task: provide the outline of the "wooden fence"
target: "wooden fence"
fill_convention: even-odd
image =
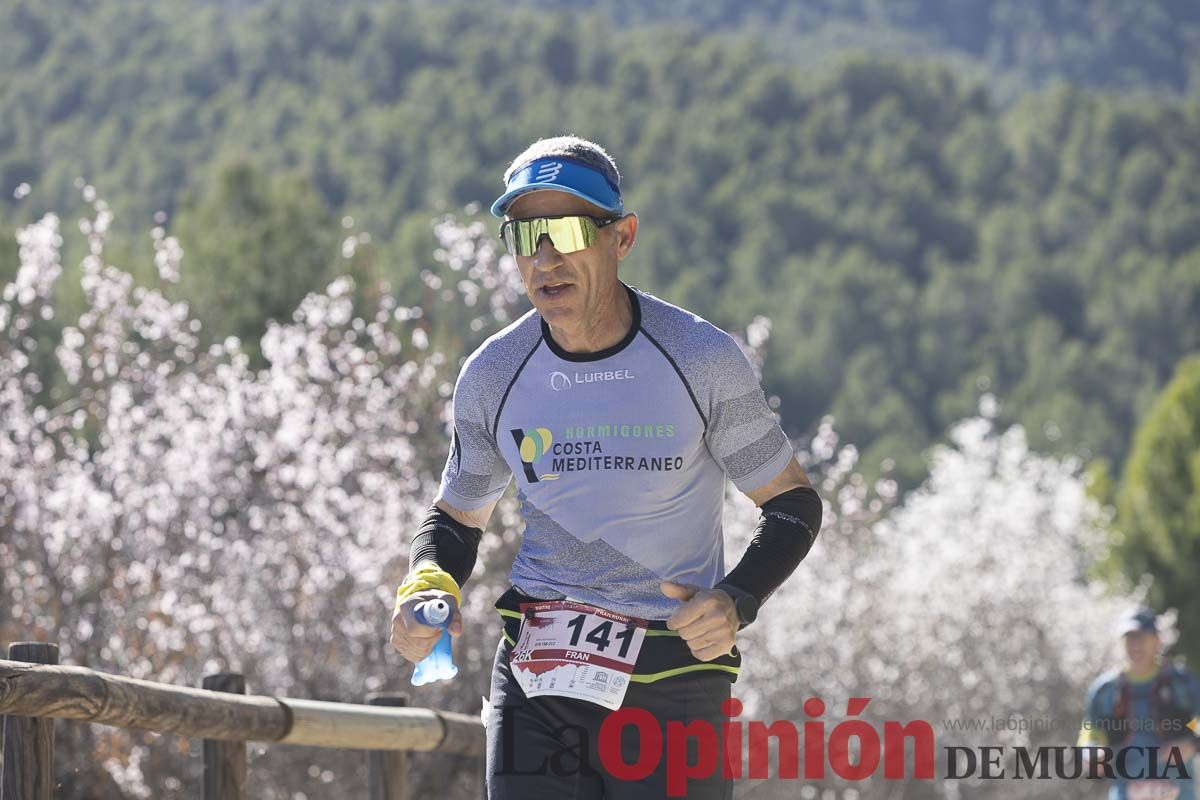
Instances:
[[[81,667],[59,666],[57,645],[25,642],[9,645],[9,660],[0,659],[0,713],[3,717],[3,771],[0,775],[0,800],[51,800],[54,784],[54,718],[67,719],[204,739],[204,800],[243,800],[246,796],[246,741],[258,741],[367,751],[369,800],[405,800],[407,796],[407,753],[413,750],[482,757],[486,748],[480,717],[406,706],[404,695],[371,694],[364,705],[243,694],[246,686],[242,675],[225,673],[204,677],[202,689],[174,686],[109,674]]]

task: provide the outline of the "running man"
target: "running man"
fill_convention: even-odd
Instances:
[[[525,530],[510,573],[511,587],[496,604],[505,628],[494,661],[488,726],[488,798],[665,798],[666,758],[643,781],[620,780],[604,768],[600,726],[613,709],[646,708],[658,722],[708,720],[718,732],[741,660],[735,637],[807,554],[820,528],[823,507],[768,405],[751,364],[730,336],[698,316],[620,281],[617,266],[632,250],[640,222],[623,208],[618,167],[600,145],[566,135],[536,142],[514,160],[504,175],[506,190],[492,206],[534,309],[487,340],[464,362],[453,397],[453,435],[437,498],[412,543],[409,574],[398,590],[391,642],[406,659],[417,663],[430,652],[441,630],[416,624],[412,611],[422,599],[445,598],[454,608],[449,633],[461,636],[461,588],[473,570],[479,539],[500,497],[515,475]],[[762,512],[752,543],[733,570],[725,572],[721,518],[727,476]],[[731,798],[733,785],[718,770],[686,787],[690,798]],[[638,729],[626,727],[619,743],[624,764],[638,762]]]
[[[1117,776],[1109,789],[1109,800],[1196,800],[1194,775],[1200,727],[1200,681],[1191,671],[1160,658],[1161,641],[1155,612],[1147,608],[1135,609],[1122,618],[1118,630],[1123,639],[1126,662],[1125,669],[1106,672],[1094,681],[1088,692],[1085,717],[1078,744],[1083,747],[1109,747],[1115,759],[1122,748],[1130,748],[1124,760],[1126,775],[1144,775],[1146,779],[1126,781]],[[1179,779],[1179,772],[1168,755],[1172,748],[1177,748],[1189,779]]]

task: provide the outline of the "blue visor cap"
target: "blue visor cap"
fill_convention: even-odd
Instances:
[[[506,190],[491,206],[491,213],[497,217],[503,217],[509,204],[520,195],[540,189],[552,189],[570,193],[590,202],[611,213],[623,213],[623,203],[618,187],[610,182],[601,172],[581,162],[567,158],[554,156],[536,159],[511,175]]]

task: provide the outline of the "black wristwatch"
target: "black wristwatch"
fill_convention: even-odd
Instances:
[[[759,609],[759,601],[754,595],[726,583],[718,583],[715,588],[720,589],[730,595],[734,602],[736,612],[740,623],[741,628],[754,622],[757,617]]]

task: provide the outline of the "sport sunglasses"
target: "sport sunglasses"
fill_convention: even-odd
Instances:
[[[542,235],[548,235],[555,249],[564,254],[578,251],[591,246],[598,237],[599,229],[618,221],[621,217],[600,218],[578,215],[561,215],[509,220],[500,226],[500,236],[510,254],[526,257],[534,255]]]

